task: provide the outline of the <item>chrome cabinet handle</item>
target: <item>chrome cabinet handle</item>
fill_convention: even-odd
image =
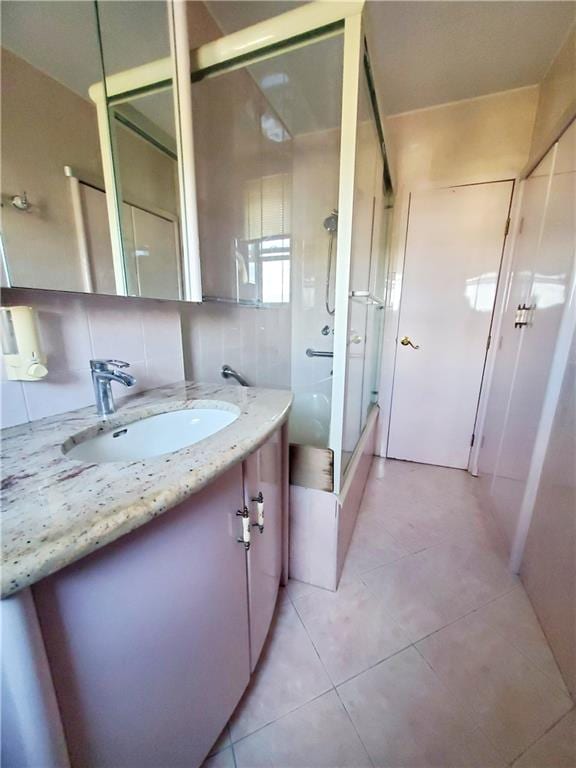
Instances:
[[[251,538],[250,513],[246,505],[243,509],[236,512],[236,516],[241,517],[242,525],[242,536],[236,540],[242,544],[247,552],[250,548]]]
[[[256,503],[257,517],[257,522],[252,523],[252,527],[258,527],[260,534],[264,533],[264,500],[262,492],[260,491],[257,497],[251,498],[252,502]]]
[[[410,339],[408,336],[404,336],[400,341],[401,345],[406,346],[410,346],[414,349],[419,349],[420,347],[419,345],[415,345]]]

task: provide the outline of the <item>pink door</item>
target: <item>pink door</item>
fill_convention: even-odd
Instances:
[[[241,527],[235,511],[242,506],[242,467],[237,465],[197,494],[164,515],[38,584],[34,592],[73,767],[109,768],[193,768],[200,765],[232,713],[250,678],[245,549],[237,541]]]
[[[244,462],[244,483],[245,503],[250,512],[252,524],[251,533],[251,545],[248,555],[248,570],[251,668],[254,669],[264,644],[276,603],[282,566],[282,445],[281,440],[282,430],[277,430],[267,442]],[[261,529],[258,524],[258,510],[263,511],[263,525]]]

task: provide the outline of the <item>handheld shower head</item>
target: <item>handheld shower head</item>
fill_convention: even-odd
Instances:
[[[324,219],[323,225],[326,231],[330,233],[336,233],[338,228],[338,214],[337,210],[333,210],[329,216]]]
[[[334,242],[337,236],[338,226],[338,212],[335,208],[324,220],[322,224],[329,235],[328,252],[328,258],[325,291],[325,305],[327,313],[332,316],[335,312],[335,307],[330,307],[330,298],[331,278],[333,263]]]

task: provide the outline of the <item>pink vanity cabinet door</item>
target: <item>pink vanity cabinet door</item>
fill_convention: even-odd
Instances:
[[[278,429],[261,448],[249,457],[244,463],[244,483],[245,503],[249,510],[253,526],[251,530],[251,545],[248,555],[248,574],[251,668],[255,667],[266,638],[276,603],[282,567],[282,519],[283,499],[282,430]],[[260,492],[264,500],[264,525],[262,534],[257,526],[257,504],[253,499],[257,498]]]
[[[242,506],[242,468],[239,464],[183,503],[130,534],[36,585],[34,593],[72,761],[73,768],[193,768],[200,765],[233,711],[248,682],[250,673],[245,550],[236,540],[241,526],[234,512]]]

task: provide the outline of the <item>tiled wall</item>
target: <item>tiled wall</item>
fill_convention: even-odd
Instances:
[[[250,385],[275,388],[290,388],[291,305],[280,305],[276,308],[259,309],[225,303],[205,302],[201,305],[191,304],[181,304],[184,354],[187,378],[208,383],[223,383],[220,373],[223,364],[228,364],[245,376]]]
[[[37,311],[44,351],[48,358],[48,376],[43,380],[31,382],[6,381],[4,374],[2,379],[1,426],[6,427],[89,405],[94,401],[89,365],[90,358],[116,358],[130,363],[130,371],[137,379],[137,386],[129,390],[113,384],[117,397],[184,379],[184,372],[180,318],[180,304],[148,300],[60,293],[54,292],[11,289],[2,291],[2,306],[25,304],[33,306]]]

